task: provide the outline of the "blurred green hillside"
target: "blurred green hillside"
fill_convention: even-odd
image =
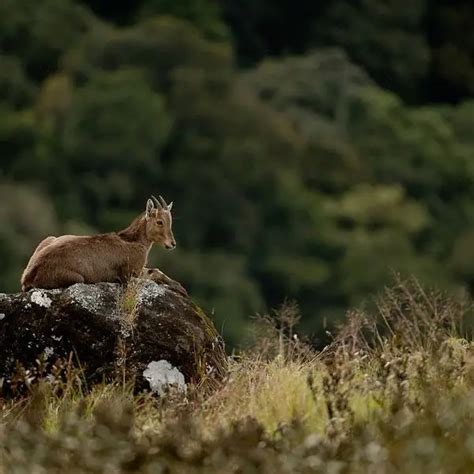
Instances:
[[[0,291],[18,291],[21,271],[39,240],[49,234],[102,232],[123,228],[143,207],[150,192],[175,201],[175,232],[179,249],[172,253],[154,249],[151,261],[186,286],[194,298],[212,313],[228,342],[238,344],[245,335],[248,316],[291,297],[299,302],[306,332],[318,335],[325,321],[330,325],[340,319],[349,305],[358,305],[390,280],[392,270],[414,275],[424,282],[460,292],[474,291],[474,6],[469,0],[357,1],[300,2],[261,0],[145,0],[129,2],[54,0],[1,0],[0,9]]]

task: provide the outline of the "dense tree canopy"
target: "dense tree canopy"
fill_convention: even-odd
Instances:
[[[142,208],[149,193],[160,193],[175,201],[177,252],[153,251],[152,261],[181,282],[206,309],[214,312],[225,337],[233,344],[243,340],[249,315],[280,303],[286,296],[299,301],[308,333],[318,332],[324,322],[335,323],[349,305],[363,303],[398,271],[455,291],[473,291],[474,185],[473,10],[470,2],[419,0],[412,2],[378,2],[373,0],[314,2],[300,8],[287,1],[142,0],[133,4],[66,0],[8,0],[0,4],[0,227],[1,291],[18,290],[21,270],[37,242],[48,234],[101,232],[124,227]]]

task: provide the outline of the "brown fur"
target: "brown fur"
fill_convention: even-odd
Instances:
[[[22,275],[21,282],[23,291],[27,291],[32,288],[59,288],[82,282],[87,283],[127,281],[131,276],[139,276],[147,260],[148,254],[154,242],[169,248],[175,248],[175,243],[172,228],[171,206],[158,208],[150,199],[147,204],[147,211],[138,217],[125,229],[121,231],[91,236],[84,236],[66,235],[58,237],[51,236],[46,238],[38,245]]]

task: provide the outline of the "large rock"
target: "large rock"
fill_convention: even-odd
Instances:
[[[183,389],[183,383],[198,383],[205,377],[220,377],[225,373],[226,359],[222,340],[210,319],[184,295],[165,285],[160,285],[150,280],[135,280],[125,288],[117,284],[103,283],[93,285],[77,284],[66,289],[46,290],[32,290],[28,293],[10,294],[0,294],[0,384],[4,393],[8,393],[20,366],[34,373],[38,365],[49,367],[58,359],[75,361],[84,371],[86,380],[91,383],[107,378],[118,370],[135,379],[137,388],[150,387],[159,393],[166,379]]]

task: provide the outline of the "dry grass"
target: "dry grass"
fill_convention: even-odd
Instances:
[[[297,307],[285,304],[276,314],[259,319],[261,331],[254,348],[234,356],[223,386],[208,392],[191,387],[186,398],[159,400],[150,394],[134,395],[131,386],[122,381],[83,391],[78,376],[55,387],[45,380],[31,389],[30,396],[20,401],[5,402],[0,413],[0,464],[6,472],[24,473],[37,472],[150,472],[189,473],[258,472],[268,473],[351,472],[361,473],[474,472],[474,422],[472,397],[474,386],[474,346],[466,336],[466,323],[471,316],[471,307],[436,292],[426,292],[416,282],[398,283],[379,299],[376,314],[351,313],[332,345],[322,352],[313,351],[296,336]]]

